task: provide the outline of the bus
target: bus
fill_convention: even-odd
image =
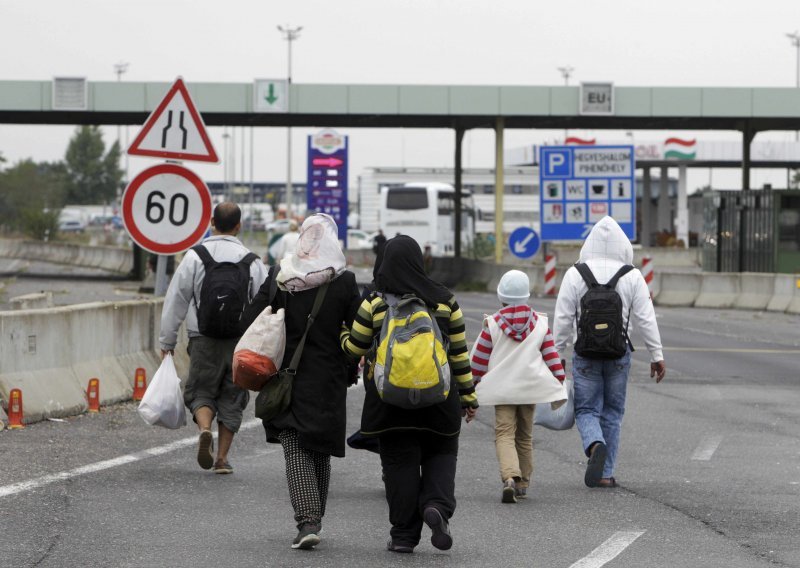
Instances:
[[[386,186],[381,188],[379,215],[379,224],[388,239],[400,233],[415,239],[423,250],[430,245],[433,256],[450,256],[454,255],[455,233],[455,190],[450,184],[436,182],[422,183],[415,182],[396,186]],[[461,244],[463,252],[472,246],[475,227],[472,193],[465,189],[462,193],[462,211]]]

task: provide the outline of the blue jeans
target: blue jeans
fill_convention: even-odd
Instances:
[[[607,478],[612,477],[618,449],[621,425],[625,407],[627,382],[630,368],[631,354],[629,350],[622,358],[614,360],[586,359],[574,353],[573,365],[575,417],[585,453],[589,455],[588,449],[595,442],[603,442],[607,447],[607,455],[602,477]]]

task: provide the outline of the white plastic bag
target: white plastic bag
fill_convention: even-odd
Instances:
[[[568,395],[566,403],[537,404],[534,413],[534,424],[539,425],[552,430],[567,430],[571,429],[575,422],[574,407],[574,381],[570,378],[566,378],[564,385],[566,388]],[[554,405],[557,409],[552,409]]]
[[[269,378],[279,371],[284,356],[286,340],[285,327],[285,313],[283,307],[273,314],[271,306],[267,306],[256,318],[243,335],[235,347],[233,359],[233,382],[241,388],[256,391],[260,391]]]
[[[167,353],[146,391],[137,411],[146,423],[172,429],[177,429],[186,425],[186,413],[182,393],[180,387],[180,379],[177,374],[172,355]]]

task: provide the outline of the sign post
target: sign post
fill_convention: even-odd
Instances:
[[[316,211],[331,215],[337,223],[339,238],[347,247],[348,190],[348,137],[338,134],[335,130],[326,129],[308,137],[307,210],[309,214]]]
[[[635,239],[635,167],[633,146],[554,146],[540,148],[540,223],[542,241],[584,240],[596,222],[606,216],[614,218],[630,240]]]

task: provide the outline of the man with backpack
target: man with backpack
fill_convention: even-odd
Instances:
[[[190,369],[184,392],[184,401],[200,431],[197,453],[198,464],[204,469],[214,468],[214,473],[227,474],[234,472],[226,458],[234,436],[241,424],[243,410],[249,401],[249,393],[233,384],[231,366],[234,349],[242,333],[240,317],[266,279],[267,271],[258,256],[248,250],[236,237],[241,228],[241,210],[235,203],[223,202],[215,207],[212,219],[213,234],[188,251],[178,267],[167,291],[162,312],[160,340],[162,356],[174,352],[180,326],[185,320],[189,341]],[[218,424],[218,448],[214,459],[211,426],[215,416]]]
[[[610,217],[604,217],[591,230],[581,250],[579,262],[565,273],[557,299],[554,323],[555,345],[557,351],[563,354],[576,326],[577,338],[574,344],[573,365],[575,418],[588,462],[584,480],[587,487],[617,487],[613,474],[618,450],[621,425],[625,407],[626,391],[633,347],[628,336],[629,324],[633,324],[640,334],[650,354],[650,376],[660,383],[666,372],[659,331],[648,289],[641,273],[632,266],[633,250],[631,243],[617,223]]]

